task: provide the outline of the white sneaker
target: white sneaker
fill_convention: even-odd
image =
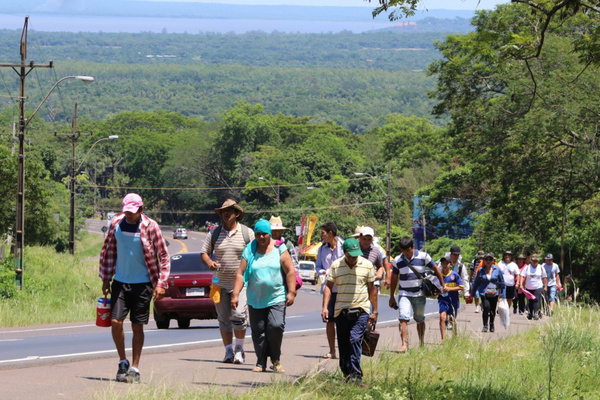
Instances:
[[[478,306],[480,305],[476,306],[475,313],[479,313],[480,311],[480,306]]]
[[[245,354],[241,346],[238,345],[235,347],[234,364],[244,364],[245,362]]]

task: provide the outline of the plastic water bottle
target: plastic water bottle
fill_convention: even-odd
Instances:
[[[216,263],[216,268],[213,272],[213,277],[212,281],[214,284],[219,283],[219,276],[220,264],[218,263]]]

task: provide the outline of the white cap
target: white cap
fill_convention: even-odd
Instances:
[[[361,228],[360,234],[363,236],[369,236],[374,237],[374,231],[371,227],[365,226]]]

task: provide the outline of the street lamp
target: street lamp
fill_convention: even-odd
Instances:
[[[258,177],[258,179],[263,181],[267,182],[272,189],[276,197],[276,200],[277,208],[279,208],[280,201],[279,190],[279,184],[277,191],[275,189],[271,183],[263,177]]]
[[[81,136],[92,134],[88,133],[75,132],[75,123],[73,123],[73,133],[66,136],[70,137],[72,142],[72,152],[70,192],[70,215],[69,244],[69,251],[73,256],[75,247],[75,207],[76,185],[76,172],[79,171],[93,148],[98,143],[105,140],[118,139],[118,135],[113,135],[100,139],[93,143],[84,157],[84,158],[77,168],[75,167],[76,163],[75,153],[76,143],[77,139]],[[55,136],[62,136],[64,135],[59,135],[55,133]]]
[[[308,190],[315,190],[315,189],[319,191],[322,196],[323,196],[326,201],[328,201],[331,199],[328,199],[324,193],[320,188],[312,186],[308,186],[307,189]]]
[[[23,285],[24,251],[25,234],[24,230],[25,200],[25,170],[24,161],[25,157],[24,153],[25,133],[25,129],[56,87],[63,81],[67,79],[76,79],[81,80],[87,83],[93,82],[94,78],[89,76],[69,76],[59,79],[51,88],[38,106],[28,118],[25,118],[25,78],[28,72],[25,71],[28,67],[25,62],[26,53],[22,51],[21,55],[20,74],[20,91],[19,124],[19,143],[17,193],[16,222],[15,265],[15,280],[17,285],[21,290]],[[33,69],[32,62],[28,68]],[[48,65],[51,69],[52,64]]]
[[[388,175],[387,179],[388,183],[387,190],[387,194],[381,185],[375,178],[375,177],[367,173],[363,173],[359,172],[354,173],[355,176],[367,176],[374,180],[377,184],[386,197],[386,212],[387,216],[386,239],[386,254],[389,262],[391,262],[391,258],[390,254],[391,248],[391,164],[388,164]]]

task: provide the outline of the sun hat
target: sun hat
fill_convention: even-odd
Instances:
[[[461,254],[461,250],[459,246],[457,245],[452,245],[450,249],[450,253],[452,254],[456,254],[460,255]]]
[[[143,204],[142,198],[137,194],[133,193],[129,193],[124,197],[123,202],[123,212],[131,212],[136,213]]]
[[[355,229],[353,234],[351,236],[355,238],[359,237],[361,233],[363,226],[361,226],[357,225]]]
[[[532,262],[533,260],[538,261],[540,260],[540,255],[536,254],[532,255],[531,258]]]
[[[227,199],[222,205],[220,208],[216,208],[214,209],[215,213],[221,217],[221,212],[225,209],[229,208],[233,208],[240,213],[238,217],[237,218],[238,222],[242,220],[245,214],[245,213],[243,209],[236,201],[231,199]]]
[[[479,250],[477,254],[477,258],[482,258],[486,255],[485,254],[483,250]]]
[[[495,259],[494,254],[490,252],[489,252],[485,254],[484,259],[485,260],[489,258]]]
[[[519,255],[518,253],[517,259],[526,259],[526,256],[524,254],[520,253]]]
[[[266,233],[270,235],[272,235],[271,225],[268,220],[263,219],[259,219],[255,225],[254,229],[254,233],[257,234],[262,233]]]
[[[349,238],[344,241],[343,248],[343,250],[353,257],[362,256],[363,254],[358,241],[356,238]]]
[[[276,216],[271,216],[270,220],[269,221],[272,230],[285,230],[290,228],[288,228],[283,226],[282,220],[280,216],[274,217]]]
[[[551,260],[553,259],[553,255],[550,253],[548,253],[544,259],[547,260]]]

